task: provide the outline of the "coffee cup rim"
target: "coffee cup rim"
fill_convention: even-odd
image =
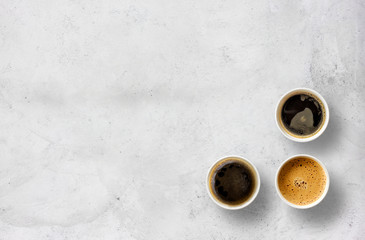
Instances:
[[[292,156],[282,162],[277,171],[275,177],[275,186],[277,194],[278,194],[282,201],[283,201],[288,205],[294,208],[301,209],[308,209],[313,207],[319,204],[325,197],[326,196],[329,189],[330,183],[330,178],[327,169],[323,163],[318,159],[313,156],[306,154],[299,154]],[[283,166],[289,161],[299,157],[305,157],[310,158],[315,161],[321,166],[325,173],[326,177],[326,185],[323,194],[314,202],[310,204],[306,205],[297,205],[290,202],[283,196],[279,188],[278,184],[278,180],[279,174]]]
[[[275,118],[276,124],[282,134],[289,139],[298,142],[308,142],[314,140],[324,133],[328,125],[330,117],[330,114],[329,109],[327,103],[320,93],[312,89],[301,87],[303,88],[295,88],[289,91],[282,95],[276,105],[275,112]],[[314,95],[319,98],[320,101],[322,102],[326,112],[326,117],[325,117],[323,125],[319,131],[313,135],[309,137],[302,138],[293,136],[289,134],[285,131],[283,130],[281,125],[280,124],[280,120],[278,119],[278,115],[279,107],[283,100],[290,94],[297,91],[301,91],[308,92]]]
[[[254,164],[246,158],[240,156],[234,155],[230,155],[219,159],[212,164],[208,171],[208,173],[206,179],[206,186],[208,193],[209,196],[213,201],[215,203],[219,206],[225,209],[232,210],[236,210],[244,208],[251,204],[254,201],[258,194],[260,189],[260,185],[261,185],[259,172]],[[245,202],[239,205],[235,206],[231,206],[222,202],[221,202],[214,198],[210,190],[210,179],[209,177],[211,172],[216,165],[225,160],[230,158],[235,158],[243,161],[247,163],[252,167],[255,172],[256,176],[256,180],[257,182],[255,191],[251,197],[250,199],[249,199]]]

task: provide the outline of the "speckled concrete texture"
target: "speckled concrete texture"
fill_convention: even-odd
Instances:
[[[269,0],[247,1],[224,0],[182,1],[161,0],[149,1],[132,0],[118,1],[52,1],[15,1],[1,0],[0,8],[0,239],[58,240],[63,239],[346,239],[365,239],[365,121],[365,2],[360,0],[338,1],[277,1]],[[304,152],[317,157],[327,166],[331,179],[330,191],[322,203],[310,210],[296,210],[284,204],[276,194],[274,184],[275,173],[281,162],[290,156]],[[206,192],[205,180],[208,168],[218,159],[227,155],[240,155],[252,161],[260,171],[262,186],[257,199],[246,209],[235,211],[222,210],[212,202]],[[313,142],[299,143],[288,140],[277,129],[274,118],[275,105],[282,94],[295,87],[315,88],[325,98],[332,116],[326,132]]]

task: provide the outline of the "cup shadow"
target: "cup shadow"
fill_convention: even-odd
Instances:
[[[332,113],[327,127],[323,134],[316,139],[310,142],[300,143],[295,142],[288,140],[290,144],[292,149],[293,149],[298,153],[319,153],[322,155],[329,153],[335,148],[339,146],[340,142],[341,128],[341,119]],[[336,109],[333,110],[336,111]]]
[[[328,193],[321,203],[312,208],[303,210],[300,209],[290,208],[289,213],[295,217],[296,217],[317,223],[325,223],[335,219],[342,210],[345,196],[341,192],[341,182],[334,172],[331,172],[329,166],[329,162],[323,161],[329,172],[330,180],[330,185]],[[334,149],[339,148],[340,144],[341,126],[341,119],[334,114],[332,114],[326,130],[322,135],[313,141],[305,143],[300,143],[300,144],[292,142],[291,146],[298,154],[303,153],[313,154],[315,157],[318,153],[323,156],[328,156],[332,154]],[[335,108],[331,110],[336,113],[335,105],[331,104]]]
[[[289,212],[291,216],[309,221],[313,223],[319,224],[323,224],[331,222],[335,220],[339,215],[342,211],[344,207],[344,199],[345,195],[341,194],[340,188],[341,190],[340,182],[337,178],[330,173],[330,185],[329,190],[325,198],[316,206],[312,208],[308,209],[300,209],[290,208]]]
[[[221,215],[222,216],[233,222],[242,223],[249,225],[253,225],[257,223],[257,220],[265,218],[265,215],[270,207],[269,195],[273,193],[269,191],[271,187],[270,184],[271,182],[267,179],[260,176],[261,185],[260,186],[260,190],[255,200],[248,206],[242,209],[236,210],[228,210],[218,207]]]

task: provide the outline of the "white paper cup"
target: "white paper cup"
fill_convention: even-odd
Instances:
[[[276,124],[283,135],[289,139],[294,141],[301,142],[308,142],[313,140],[317,138],[324,132],[327,127],[329,121],[330,115],[328,106],[324,98],[317,92],[311,89],[305,88],[297,88],[288,92],[281,97],[276,106],[275,115]],[[318,101],[321,106],[323,119],[320,127],[313,133],[309,135],[304,135],[302,136],[294,134],[287,129],[284,125],[283,120],[282,122],[281,115],[282,109],[286,101],[291,97],[300,94],[305,94],[310,96],[314,98]]]
[[[277,171],[275,179],[275,185],[277,193],[282,200],[288,205],[294,208],[301,209],[307,209],[315,206],[321,202],[325,197],[329,189],[330,182],[330,178],[327,170],[324,164],[316,158],[312,156],[305,154],[298,154],[300,155],[295,155],[289,158],[282,163]],[[297,158],[301,158],[299,157],[308,158],[309,158],[313,160],[319,164],[323,169],[325,173],[326,177],[326,183],[325,188],[321,196],[314,202],[307,205],[297,205],[290,202],[283,196],[279,188],[278,183],[279,175],[281,170],[286,163],[291,160]]]
[[[208,172],[206,183],[208,193],[211,199],[219,206],[226,209],[233,210],[241,209],[248,206],[249,205],[253,202],[258,194],[260,187],[260,178],[259,173],[255,166],[248,160],[238,156],[229,156],[221,159],[215,162],[211,167]],[[221,201],[217,198],[212,190],[212,188],[211,184],[213,171],[215,171],[220,165],[225,163],[231,160],[237,161],[241,161],[245,164],[249,166],[254,174],[256,185],[251,197],[241,204],[237,205],[230,205]]]

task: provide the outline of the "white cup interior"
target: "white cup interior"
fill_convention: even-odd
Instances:
[[[276,173],[275,182],[275,186],[277,193],[279,196],[285,203],[294,208],[301,209],[307,209],[315,206],[321,202],[325,197],[329,189],[330,182],[330,178],[327,170],[324,164],[316,158],[312,156],[305,154],[300,154],[291,157],[284,161],[280,166]],[[283,166],[289,161],[299,157],[309,158],[317,162],[323,169],[325,173],[326,177],[326,185],[323,193],[320,198],[319,198],[314,202],[310,204],[306,205],[297,205],[290,202],[283,196],[279,188],[278,183],[279,174]]]
[[[211,199],[219,206],[226,209],[233,210],[241,209],[248,206],[249,205],[254,201],[258,194],[260,187],[260,178],[259,173],[255,166],[248,160],[238,156],[228,156],[230,157],[225,157],[215,162],[211,167],[208,172],[206,183],[208,193]],[[255,173],[256,180],[256,184],[254,192],[250,198],[246,201],[243,203],[239,205],[229,205],[225,203],[220,201],[214,197],[214,193],[211,191],[210,186],[210,180],[211,182],[210,176],[212,172],[213,169],[218,165],[224,162],[229,159],[238,160],[243,162],[251,166]]]
[[[311,89],[305,88],[296,88],[286,93],[281,97],[276,106],[275,115],[275,117],[276,123],[279,129],[284,136],[291,140],[299,142],[308,142],[313,140],[317,138],[324,132],[327,127],[330,118],[328,105],[327,104],[324,98],[317,92]],[[323,124],[319,131],[312,135],[306,136],[300,136],[292,134],[290,134],[286,128],[282,125],[281,120],[280,121],[282,108],[285,102],[291,97],[297,94],[307,94],[305,93],[313,95],[319,99],[322,103],[324,107],[325,115]]]

